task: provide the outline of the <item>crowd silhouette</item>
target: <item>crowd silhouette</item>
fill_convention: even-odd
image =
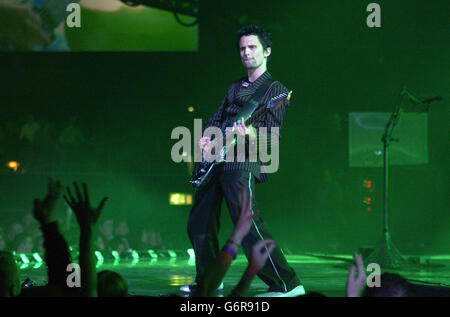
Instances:
[[[28,229],[36,227],[41,231],[43,242],[44,257],[47,268],[48,281],[46,285],[33,285],[32,281],[20,281],[19,268],[11,251],[0,251],[0,296],[5,297],[124,297],[129,296],[127,282],[123,276],[111,270],[96,272],[95,241],[95,233],[98,228],[101,235],[114,241],[112,226],[109,220],[104,221],[99,228],[98,220],[109,197],[104,197],[98,204],[91,203],[87,185],[74,182],[71,187],[67,186],[64,195],[61,181],[49,179],[47,193],[42,199],[36,198],[33,202],[33,222],[28,215],[24,218],[23,226],[12,226],[8,235],[16,237],[22,235],[25,225]],[[211,262],[191,296],[196,297],[214,297],[222,286],[222,281],[233,261],[243,239],[249,231],[252,224],[252,219],[259,212],[251,213],[249,202],[249,194],[245,188],[241,188],[239,196],[240,217],[233,231],[217,257]],[[354,254],[354,265],[349,268],[346,286],[346,297],[400,297],[425,296],[418,287],[399,275],[390,273],[383,273],[380,277],[381,287],[366,287],[366,275],[362,254]],[[251,259],[245,271],[237,284],[227,296],[232,297],[242,297],[247,296],[249,288],[256,274],[264,265],[277,242],[271,240],[262,240],[253,247]],[[79,227],[79,259],[72,259],[67,242],[60,231],[55,210],[56,203],[62,196],[73,212]],[[67,281],[67,266],[77,260],[80,270],[80,287],[71,287]],[[129,229],[124,221],[116,229],[116,236],[122,239]],[[309,289],[303,297],[324,297],[324,294]]]

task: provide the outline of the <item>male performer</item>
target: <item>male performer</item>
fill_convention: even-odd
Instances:
[[[241,28],[237,33],[237,44],[242,63],[247,71],[247,76],[232,83],[227,92],[220,107],[206,123],[202,130],[212,126],[220,128],[224,131],[226,127],[234,127],[236,132],[241,136],[248,135],[249,143],[255,143],[260,136],[267,139],[267,149],[271,144],[270,135],[272,126],[281,128],[282,122],[288,107],[288,101],[276,110],[271,109],[253,124],[253,127],[246,127],[244,121],[236,125],[233,119],[261,85],[269,79],[269,85],[260,105],[266,105],[271,98],[288,91],[282,84],[271,80],[271,76],[267,70],[267,60],[271,52],[271,44],[270,33],[255,25],[251,25]],[[266,182],[266,175],[260,171],[261,163],[248,161],[248,152],[247,157],[243,163],[236,160],[222,164],[211,180],[205,186],[198,189],[195,195],[195,203],[191,211],[188,222],[188,234],[194,249],[196,258],[196,282],[191,285],[186,285],[179,289],[184,292],[192,292],[210,261],[218,255],[219,249],[217,237],[222,199],[225,198],[234,226],[239,218],[238,187],[245,187],[251,197],[253,214],[255,190],[255,183]],[[304,294],[304,289],[294,271],[288,264],[278,246],[271,254],[263,269],[257,274],[269,287],[268,292],[260,295],[271,297],[291,297]],[[251,256],[252,246],[259,240],[272,238],[260,216],[255,216],[249,233],[242,242],[243,250],[249,260]],[[199,140],[199,145],[202,150],[207,151],[211,150],[211,141],[209,137],[204,137]],[[257,127],[267,127],[267,136],[257,135]],[[224,288],[222,283],[219,289]]]

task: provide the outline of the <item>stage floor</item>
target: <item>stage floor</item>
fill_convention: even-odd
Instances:
[[[156,259],[143,259],[136,261],[121,260],[117,262],[106,260],[101,264],[97,264],[97,270],[113,270],[122,275],[128,283],[130,296],[163,296],[171,294],[183,295],[179,290],[179,286],[191,283],[195,277],[195,267],[194,260],[187,257],[181,258],[160,257]],[[349,267],[352,260],[351,255],[311,254],[286,255],[287,260],[297,273],[307,292],[316,291],[330,297],[345,297],[345,286]],[[443,286],[450,287],[450,255],[415,255],[417,265],[404,269],[387,271],[400,274],[413,283],[434,286]],[[224,279],[224,293],[225,297],[238,282],[247,265],[246,257],[240,254],[230,268]],[[38,285],[46,284],[46,265],[39,266],[31,263],[27,266],[23,265],[20,271],[22,281],[29,277]],[[267,287],[259,278],[255,278],[247,295],[252,296],[266,291]]]

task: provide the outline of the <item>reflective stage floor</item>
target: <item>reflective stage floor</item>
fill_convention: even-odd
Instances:
[[[182,295],[178,288],[182,285],[192,283],[195,277],[195,262],[187,256],[170,257],[160,254],[157,258],[145,257],[130,259],[116,261],[104,259],[103,263],[97,263],[97,270],[112,270],[117,272],[125,278],[129,286],[129,294],[133,296],[162,296],[170,294]],[[330,297],[345,297],[345,286],[349,267],[353,258],[349,255],[311,254],[286,255],[287,260],[297,273],[307,292],[313,291],[318,292]],[[426,285],[434,287],[450,287],[450,255],[434,255],[432,256],[414,256],[417,264],[403,269],[386,271],[399,273],[413,283]],[[247,265],[246,257],[241,253],[233,263],[224,279],[224,293],[225,297],[238,282]],[[31,262],[27,265],[22,265],[20,272],[22,281],[28,277],[39,285],[45,284],[46,278],[46,266]],[[259,278],[255,278],[247,295],[250,296],[267,291],[267,287]]]

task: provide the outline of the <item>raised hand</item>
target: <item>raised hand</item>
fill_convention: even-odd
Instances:
[[[276,245],[274,240],[261,240],[256,243],[253,247],[252,251],[252,255],[251,259],[250,264],[253,270],[258,271],[264,266],[269,256],[274,249],[275,249]]]
[[[53,221],[53,212],[57,201],[60,196],[62,187],[60,182],[58,179],[55,183],[50,177],[48,183],[48,190],[46,195],[43,200],[39,200],[38,198],[34,199],[34,204],[33,213],[36,220],[42,225],[44,225]]]
[[[354,259],[357,266],[357,275],[355,279],[354,275],[355,271],[355,266],[353,265],[350,267],[347,282],[346,289],[346,293],[347,297],[359,297],[360,293],[361,292],[366,281],[366,274],[363,262],[362,255],[360,254],[354,254]]]
[[[75,214],[80,227],[88,226],[96,224],[99,217],[102,209],[105,203],[108,198],[104,197],[97,208],[93,208],[90,203],[89,198],[87,187],[86,183],[82,183],[84,198],[81,194],[78,184],[74,182],[74,186],[77,198],[77,199],[74,198],[71,191],[69,187],[66,188],[68,196],[64,195],[64,199],[71,208]]]

